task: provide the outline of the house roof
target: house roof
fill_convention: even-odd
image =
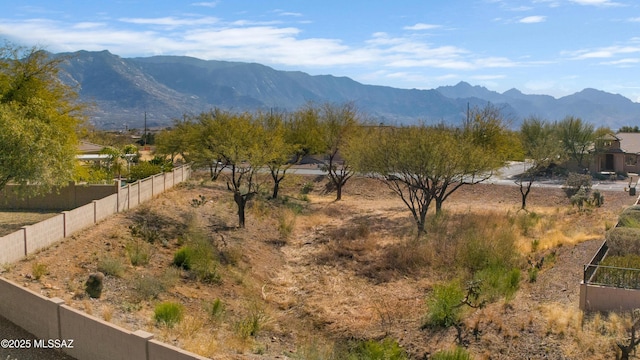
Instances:
[[[617,133],[615,136],[620,139],[621,149],[626,153],[631,153],[640,154],[640,133]]]

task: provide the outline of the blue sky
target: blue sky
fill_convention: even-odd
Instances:
[[[394,0],[327,0],[319,1],[285,0],[264,1],[256,0],[149,1],[143,0],[25,0],[0,2],[0,37],[21,45],[37,45],[53,52],[70,52],[80,50],[106,50],[123,57],[162,55],[186,55],[203,59],[257,62],[281,70],[300,70],[314,75],[325,74],[350,77],[362,83],[407,88],[429,89],[464,81],[500,92],[516,88],[527,94],[548,94],[558,98],[588,88],[595,88],[622,95],[640,103],[640,4],[634,0]]]

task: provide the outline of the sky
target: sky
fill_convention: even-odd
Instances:
[[[640,103],[640,3],[635,0],[339,0],[107,0],[22,0],[0,2],[0,39],[19,45],[41,47],[52,52],[98,51],[107,50],[124,58],[160,55],[185,55],[207,60],[255,62],[281,70],[303,71],[313,75],[346,76],[365,84],[411,89],[428,89],[465,82],[501,92],[516,88],[526,94],[545,94],[560,98],[590,87],[625,96]]]

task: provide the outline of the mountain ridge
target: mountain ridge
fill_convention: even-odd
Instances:
[[[162,56],[122,58],[107,51],[82,51],[51,55],[65,57],[61,67],[60,78],[64,82],[77,87],[81,100],[95,104],[89,116],[91,121],[97,128],[114,129],[142,127],[146,112],[149,126],[154,127],[168,126],[185,114],[195,114],[215,108],[238,111],[270,110],[293,111],[309,102],[352,102],[374,122],[395,125],[420,123],[460,123],[465,119],[467,106],[483,106],[490,102],[502,109],[516,127],[525,118],[533,115],[553,120],[559,120],[568,115],[580,117],[594,125],[618,128],[638,120],[640,105],[618,94],[612,94],[596,89],[585,89],[577,93],[556,99],[548,95],[528,95],[515,88],[501,93],[465,82],[426,90],[393,88],[388,86],[362,84],[350,78],[330,75],[312,75],[299,71],[281,71],[262,64],[199,59],[186,56]]]

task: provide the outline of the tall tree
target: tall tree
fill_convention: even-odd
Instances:
[[[77,146],[77,130],[84,120],[83,113],[84,105],[78,102],[76,91],[58,80],[58,67],[65,58],[51,58],[43,51],[36,48],[23,48],[7,44],[0,49],[0,189],[10,182],[21,185],[18,191],[25,195],[50,191],[51,187],[65,185],[73,179]],[[36,187],[26,187],[27,184],[40,185]]]
[[[182,120],[176,120],[171,128],[160,131],[155,137],[156,153],[165,156],[169,156],[172,163],[175,162],[179,154],[185,162],[189,156],[187,152],[193,139],[190,135],[190,131],[192,130],[192,123],[186,117]]]
[[[185,125],[189,129],[184,132],[188,144],[185,161],[194,162],[196,166],[205,166],[209,168],[211,179],[215,181],[221,173],[224,168],[228,165],[220,152],[220,147],[223,140],[229,140],[223,138],[221,134],[228,131],[222,124],[227,122],[229,117],[234,114],[217,109],[215,109],[209,112],[201,113],[192,120],[187,120]],[[230,127],[234,124],[226,124]]]
[[[427,214],[432,203],[436,202],[436,213],[441,212],[443,204],[449,196],[462,186],[476,184],[486,180],[492,176],[493,172],[503,165],[507,151],[504,147],[509,142],[505,140],[506,128],[499,118],[478,116],[461,128],[456,128],[444,125],[432,126],[423,125],[397,128],[383,127],[368,127],[362,141],[352,143],[346,155],[353,166],[359,171],[380,180],[399,196],[411,212],[417,227],[418,235],[425,233]]]
[[[238,219],[240,227],[245,228],[245,211],[247,203],[258,193],[260,183],[256,172],[268,163],[268,151],[269,141],[263,128],[253,115],[247,113],[237,114],[219,111],[215,119],[219,141],[217,145],[217,150],[224,163],[228,166],[229,172],[224,174],[227,181],[227,187],[233,194],[235,202],[238,208]]]
[[[360,122],[354,104],[350,103],[339,105],[326,103],[319,109],[319,115],[320,137],[325,158],[324,170],[327,171],[331,184],[336,188],[336,201],[341,200],[343,187],[351,177],[355,174],[354,170],[350,164],[344,157],[343,151],[349,146],[351,140],[355,138],[357,133],[360,129]]]
[[[571,116],[568,116],[561,121],[557,123],[558,130],[564,149],[568,156],[576,161],[578,166],[581,170],[585,168],[585,161],[589,155],[589,149],[593,146],[594,140],[594,126],[581,120],[582,119]]]
[[[525,119],[520,128],[520,137],[525,157],[525,168],[523,174],[516,180],[521,194],[521,209],[526,209],[526,201],[538,173],[545,169],[552,163],[563,159],[563,149],[557,132],[553,124],[547,121],[532,116],[531,118]]]
[[[267,166],[273,181],[272,199],[278,198],[280,184],[285,177],[287,172],[294,164],[298,162],[301,155],[301,146],[295,143],[289,135],[291,131],[289,124],[284,118],[284,114],[272,112],[268,114],[259,114],[257,115],[264,130],[269,143],[267,150]]]

